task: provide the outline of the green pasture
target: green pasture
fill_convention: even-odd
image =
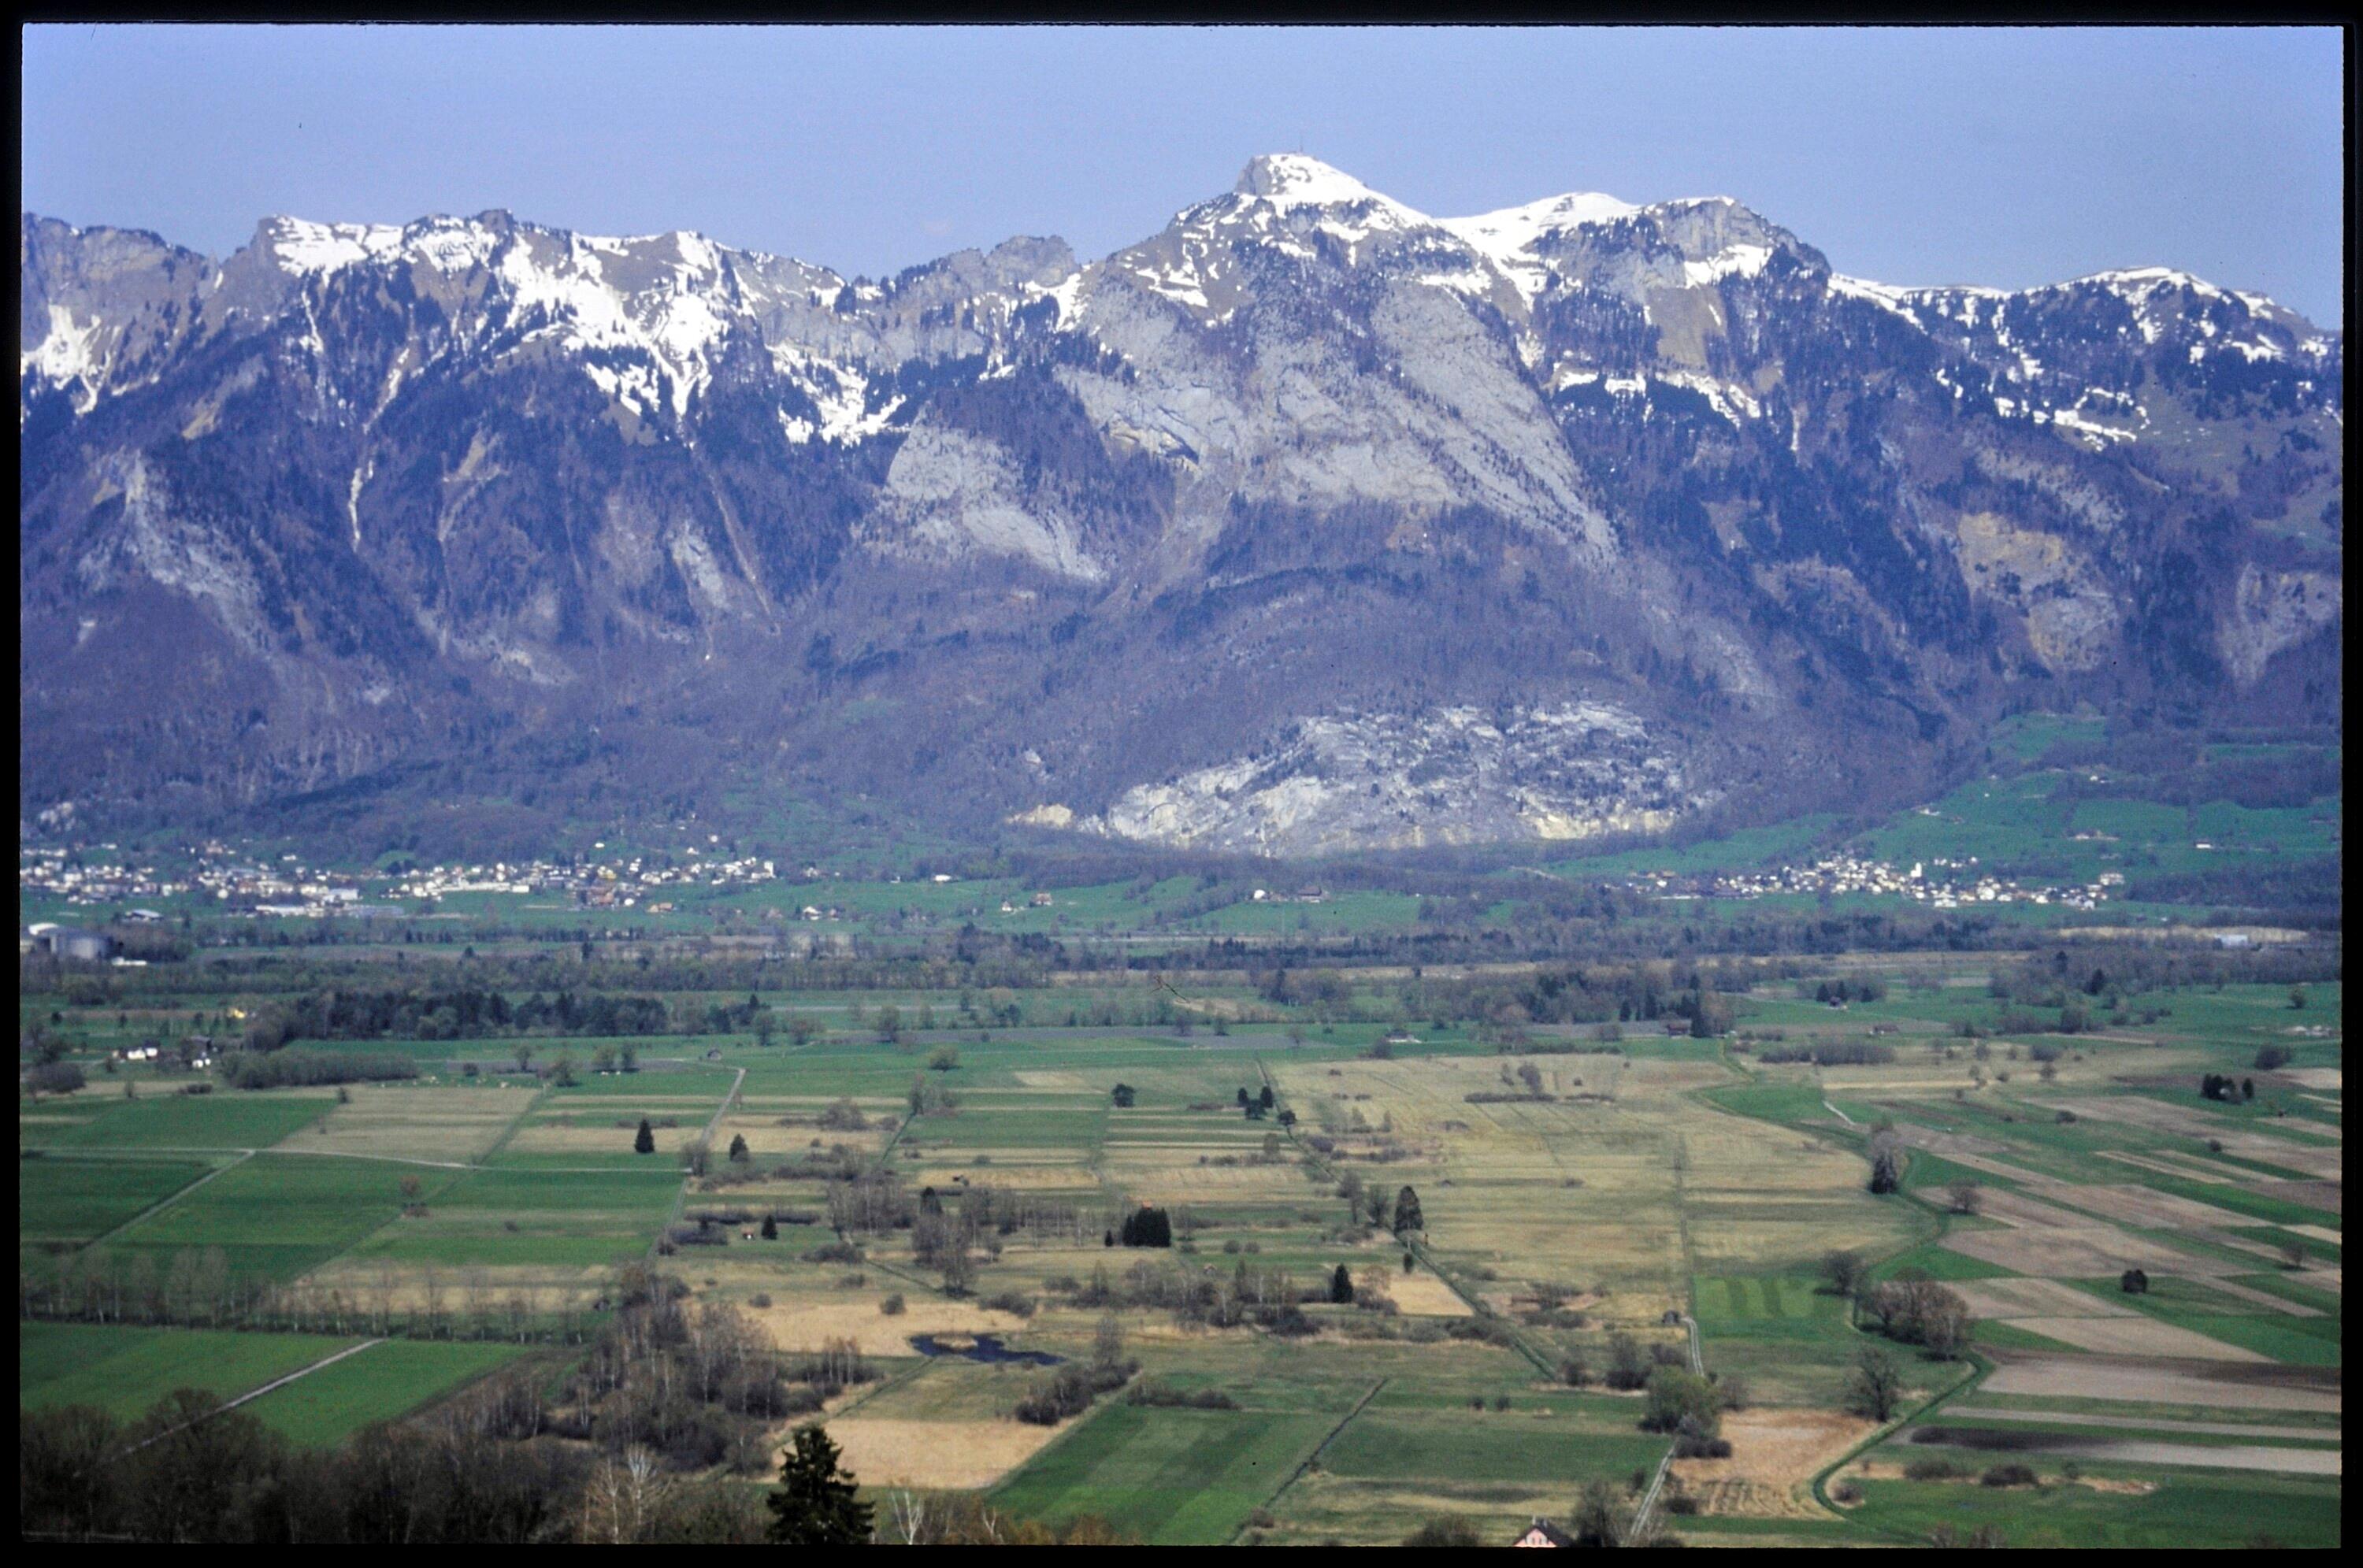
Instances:
[[[2087,1463],[2087,1474],[2136,1480],[2154,1489],[2144,1492],[2107,1491],[2072,1483],[1991,1489],[1969,1481],[1922,1483],[1889,1479],[1862,1482],[1865,1502],[1848,1517],[1861,1528],[1894,1539],[1924,1543],[1940,1526],[1963,1536],[1991,1527],[2010,1547],[2170,1550],[2257,1546],[2335,1547],[2341,1542],[2341,1487],[2336,1478],[2289,1478],[2252,1473],[2150,1470]],[[2057,1474],[2057,1464],[2030,1460],[2040,1474]]]
[[[19,1327],[20,1405],[30,1409],[79,1404],[95,1406],[124,1421],[133,1420],[174,1389],[194,1388],[228,1400],[361,1342],[356,1339],[320,1335],[24,1322]]]
[[[180,1249],[223,1249],[234,1277],[287,1281],[339,1255],[398,1215],[405,1201],[399,1184],[405,1174],[421,1177],[427,1200],[434,1201],[456,1173],[377,1161],[265,1154],[240,1163],[180,1201],[131,1226],[108,1243],[111,1251],[152,1253],[161,1264]]]
[[[1056,1524],[1091,1513],[1152,1545],[1218,1545],[1229,1540],[1309,1457],[1335,1420],[1324,1415],[1144,1408],[1118,1404],[1105,1407],[993,1489],[992,1499],[1017,1516]]]
[[[526,1354],[518,1346],[483,1342],[442,1342],[387,1340],[260,1397],[244,1408],[253,1417],[297,1444],[309,1447],[333,1446],[366,1426],[402,1417]]]
[[[46,1242],[87,1242],[119,1226],[196,1180],[213,1166],[192,1161],[56,1157],[19,1162],[19,1247]]]
[[[185,1095],[149,1087],[136,1099],[105,1095],[95,1088],[29,1107],[20,1102],[20,1143],[28,1147],[230,1150],[270,1147],[327,1113],[335,1104],[332,1090],[243,1093],[216,1087],[209,1095]]]

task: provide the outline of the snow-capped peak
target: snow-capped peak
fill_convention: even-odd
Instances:
[[[1374,203],[1417,218],[1421,216],[1332,166],[1300,153],[1261,155],[1249,161],[1234,188],[1237,194],[1267,200],[1283,211],[1299,206],[1319,206]]]
[[[1641,209],[1614,197],[1596,193],[1570,193],[1516,206],[1464,217],[1441,219],[1437,223],[1492,262],[1530,302],[1548,284],[1549,273],[1534,250],[1537,241],[1545,235],[1626,217]]]

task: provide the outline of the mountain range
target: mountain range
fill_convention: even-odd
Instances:
[[[1275,856],[1624,834],[1914,798],[1962,771],[2006,712],[2087,703],[2130,724],[2336,725],[2340,700],[2343,338],[2261,297],[2149,266],[2029,290],[1892,287],[1840,275],[1813,246],[1736,202],[1565,195],[1471,218],[1430,218],[1310,158],[1275,155],[1137,245],[1085,263],[1057,238],[1017,238],[871,281],[682,233],[601,239],[491,213],[374,226],[272,218],[219,261],[139,232],[20,217],[20,819],[57,826],[464,796],[547,816],[822,798],[871,800],[962,832],[1034,832]]]

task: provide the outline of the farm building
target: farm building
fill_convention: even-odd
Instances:
[[[113,955],[116,948],[116,939],[105,933],[76,927],[53,926],[34,932],[35,943],[39,949],[61,959],[86,961],[102,961]]]
[[[1515,1548],[1558,1548],[1573,1547],[1574,1540],[1549,1521],[1537,1518],[1520,1537],[1511,1543]]]

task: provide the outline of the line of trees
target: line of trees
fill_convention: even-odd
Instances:
[[[220,1070],[224,1079],[232,1088],[250,1089],[338,1085],[357,1082],[402,1080],[418,1077],[419,1069],[415,1058],[397,1053],[336,1054],[299,1050],[281,1050],[271,1052],[239,1052],[228,1058]]]
[[[1821,1066],[1881,1065],[1892,1063],[1897,1057],[1893,1046],[1880,1042],[1839,1039],[1820,1040],[1796,1044],[1776,1043],[1757,1043],[1753,1051],[1758,1062],[1769,1064],[1809,1062]]]
[[[449,1271],[427,1264],[412,1278],[387,1264],[336,1285],[269,1281],[236,1272],[225,1249],[184,1247],[164,1255],[155,1249],[99,1246],[46,1258],[28,1253],[19,1263],[20,1319],[99,1323],[235,1329],[565,1344],[583,1343],[593,1321],[598,1291],[589,1286],[503,1291],[481,1267]],[[405,1208],[418,1209],[417,1186],[414,1176],[395,1186]]]
[[[712,1004],[677,1018],[660,996],[560,988],[553,996],[536,991],[513,1005],[500,989],[471,986],[446,989],[324,989],[267,1005],[247,1024],[250,1048],[269,1051],[294,1040],[369,1040],[391,1037],[440,1041],[543,1033],[563,1036],[642,1036],[671,1032],[720,1032],[749,1027],[760,1005],[751,996],[746,1004]]]

